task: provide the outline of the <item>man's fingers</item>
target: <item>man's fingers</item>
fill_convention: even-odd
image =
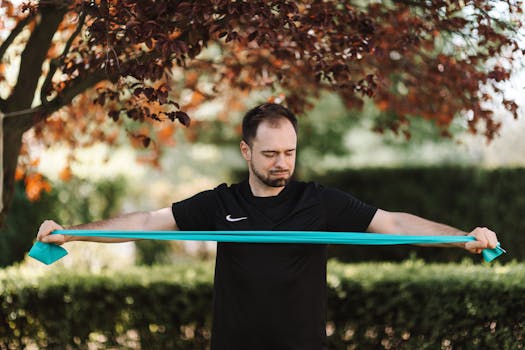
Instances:
[[[61,238],[62,238],[63,241],[63,237],[53,237],[55,235],[50,235],[53,231],[62,229],[62,226],[59,225],[55,222],[51,220],[45,220],[41,225],[37,234],[37,239],[38,241],[49,242],[57,242],[61,241]],[[56,235],[59,236],[64,236],[62,235]]]
[[[470,241],[472,242],[467,242],[465,245],[465,249],[473,253],[479,254],[482,250],[487,248],[487,244],[485,242],[477,241]]]
[[[465,249],[477,254],[481,253],[483,249],[491,248],[490,249],[496,248],[498,244],[498,240],[496,234],[492,231],[484,227],[478,227],[472,231],[469,235],[475,237],[476,241],[467,242],[465,245]]]
[[[64,235],[58,234],[51,235],[51,234],[42,238],[41,242],[50,243],[59,244],[59,245],[64,243]]]

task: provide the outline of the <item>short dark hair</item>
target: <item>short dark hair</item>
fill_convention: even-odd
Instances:
[[[255,138],[258,126],[264,121],[268,121],[271,123],[277,123],[281,119],[286,119],[290,121],[296,133],[298,128],[297,118],[295,116],[289,109],[281,105],[273,103],[264,103],[249,110],[244,116],[242,124],[242,137],[243,141],[250,145],[252,140]]]

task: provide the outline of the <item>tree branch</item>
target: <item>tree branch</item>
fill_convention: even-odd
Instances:
[[[57,111],[61,108],[69,104],[78,95],[84,92],[98,83],[105,80],[115,82],[121,75],[121,71],[115,71],[110,74],[103,68],[93,72],[88,72],[86,76],[77,77],[62,91],[53,99],[47,102],[42,101],[40,105],[33,107],[7,113],[4,114],[4,119],[17,119],[17,125],[25,130],[29,129],[34,125],[44,120],[53,113]],[[150,52],[129,60],[133,61],[138,60],[151,60],[158,56],[158,52]]]
[[[13,110],[29,108],[31,105],[39,79],[42,74],[42,65],[46,58],[53,37],[67,10],[64,8],[46,8],[40,9],[40,21],[33,31],[20,58],[20,68],[17,82],[8,101],[9,111]]]
[[[68,87],[48,103],[49,107],[45,108],[46,115],[50,115],[61,108],[71,103],[74,97],[82,93],[91,87],[102,81],[107,80],[114,81],[119,75],[109,76],[104,70],[100,70],[90,74],[86,77],[80,78],[76,78]]]
[[[18,22],[4,42],[0,45],[0,60],[2,60],[6,51],[8,49],[15,39],[29,22],[34,18],[34,14],[29,14],[29,15],[22,19]]]
[[[52,100],[45,104],[41,104],[37,106],[23,110],[15,111],[4,114],[4,119],[9,119],[13,118],[17,119],[17,123],[18,127],[27,130],[37,123],[47,118],[47,117],[61,108],[71,103],[74,97],[82,93],[89,88],[104,80],[110,80],[116,78],[108,76],[102,69],[96,72],[91,74],[84,78],[77,78],[64,91]]]
[[[41,88],[40,94],[40,98],[43,103],[47,103],[47,92],[51,84],[53,76],[58,68],[59,64],[63,61],[70,49],[73,41],[77,37],[81,30],[84,24],[87,13],[84,10],[79,17],[78,24],[75,30],[69,38],[67,42],[61,55],[55,59],[50,60],[50,66],[49,71]]]
[[[110,80],[115,77],[108,76],[102,69],[85,77],[76,78],[68,87],[52,100],[44,104],[31,108],[5,114],[3,118],[18,117],[20,124],[24,130],[28,130],[34,125],[44,120],[53,113],[57,111],[61,108],[71,103],[74,97],[82,93],[91,87],[104,80]]]
[[[7,50],[11,45],[15,39],[21,32],[30,22],[34,17],[33,13],[29,15],[22,19],[18,22],[4,42],[0,46],[0,61],[3,60],[5,54]],[[5,111],[7,104],[6,100],[0,97],[0,111]]]
[[[3,115],[4,119],[5,119],[22,116],[31,115],[37,113],[43,109],[43,105],[40,105],[35,107],[22,110],[15,111],[7,113]]]

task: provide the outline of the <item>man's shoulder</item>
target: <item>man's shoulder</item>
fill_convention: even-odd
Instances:
[[[310,190],[321,191],[323,190],[327,187],[315,181],[297,181],[295,180],[290,183],[293,185],[297,188],[304,190]]]
[[[347,199],[350,194],[347,192],[332,186],[327,185],[314,181],[309,181],[307,182],[297,182],[300,189],[304,192],[316,193],[321,196],[324,200],[342,199],[341,198]]]
[[[300,181],[294,180],[289,183],[289,187],[287,191],[288,194],[295,198],[301,198],[302,201],[308,198],[317,198],[321,195],[324,190],[323,186],[317,182],[313,181]]]
[[[234,198],[237,200],[242,197],[246,197],[246,193],[250,191],[246,188],[248,188],[247,181],[240,181],[242,182],[229,184],[227,183],[222,183],[217,186],[212,190],[209,191],[218,199],[223,199]]]
[[[212,191],[220,192],[229,191],[227,192],[232,192],[236,191],[240,189],[243,183],[244,182],[240,182],[238,183],[232,183],[230,184],[226,183],[222,183],[215,187]]]

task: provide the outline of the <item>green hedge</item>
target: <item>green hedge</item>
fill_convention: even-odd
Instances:
[[[491,267],[467,264],[438,264],[424,265],[421,261],[409,262],[401,264],[386,263],[380,264],[360,264],[355,267],[338,264],[331,265],[328,321],[334,324],[335,332],[331,339],[331,349],[405,349],[409,350],[460,349],[464,350],[485,349],[511,350],[524,348],[525,342],[525,301],[523,297],[525,290],[525,265],[512,265]]]
[[[31,345],[44,349],[205,349],[209,346],[211,314],[213,263],[184,266],[140,268],[119,272],[106,272],[95,274],[53,269],[40,273],[12,268],[0,272],[0,350],[23,349]],[[476,265],[465,263],[461,265],[424,264],[420,261],[409,261],[401,264],[392,263],[347,265],[331,262],[328,271],[328,328],[330,349],[403,349],[412,350],[435,349],[517,349],[525,347],[525,264],[498,265]]]
[[[45,219],[56,216],[56,212],[53,203],[58,200],[56,193],[47,193],[43,191],[41,199],[35,202],[30,202],[25,193],[25,187],[23,181],[17,181],[15,186],[13,202],[8,212],[8,215],[4,226],[0,228],[0,268],[4,267],[23,260],[28,251],[31,247],[39,226]]]

